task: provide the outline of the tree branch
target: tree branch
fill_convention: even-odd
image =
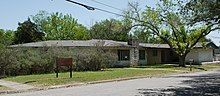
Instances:
[[[201,32],[200,36],[198,36],[198,37],[194,43],[189,47],[190,49],[194,47],[197,43],[198,41],[199,43],[199,40],[207,35],[211,32],[215,30],[220,29],[220,27],[216,27],[210,30],[209,30],[211,27],[215,25],[216,24],[212,24],[208,26],[205,30]]]

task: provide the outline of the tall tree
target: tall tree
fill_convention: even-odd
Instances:
[[[0,29],[0,49],[4,44],[3,45],[4,40],[4,30],[2,29]]]
[[[128,21],[122,20],[122,21],[114,19],[109,19],[111,20],[105,19],[107,20],[104,20],[100,22],[96,22],[90,29],[90,37],[94,39],[106,39],[120,41],[126,41],[128,40],[128,36],[130,29],[131,23],[127,22]]]
[[[220,25],[220,0],[189,0],[191,1],[187,2],[186,6],[183,7],[185,7],[183,11],[187,12],[187,14],[191,14],[192,18],[191,22],[188,22],[192,24],[200,22],[211,23],[215,23],[219,25]]]
[[[185,65],[185,58],[187,54],[191,51],[198,42],[212,31],[218,29],[218,27],[213,28],[213,24],[209,23],[210,24],[202,24],[195,26],[189,26],[187,23],[189,19],[185,18],[182,14],[180,10],[182,9],[184,5],[183,6],[184,3],[179,0],[159,0],[162,1],[158,3],[156,8],[147,7],[145,11],[141,12],[136,11],[137,7],[137,4],[129,4],[132,5],[129,10],[129,11],[126,12],[126,16],[133,19],[133,26],[139,26],[146,27],[146,28],[150,33],[155,35],[157,36],[169,45],[172,51],[178,56],[179,56],[179,65],[184,67]]]
[[[6,30],[0,29],[0,44],[4,45],[8,46],[6,45],[11,45],[14,39],[14,31],[10,30]]]
[[[134,29],[134,33],[133,31],[134,35],[132,35],[140,41],[138,42],[147,43],[154,43],[161,44],[166,43],[162,41],[164,40],[162,40],[157,36],[150,33],[151,32],[146,29],[142,29],[138,28],[139,29]]]
[[[44,33],[39,30],[37,25],[35,23],[31,22],[31,21],[28,17],[28,20],[23,22],[24,23],[20,23],[17,25],[19,25],[17,29],[17,31],[15,31],[15,35],[14,42],[16,44],[27,43],[31,42],[42,41],[44,38]]]
[[[46,40],[82,40],[87,39],[89,38],[88,33],[88,31],[86,27],[81,24],[78,23],[76,19],[74,19],[71,15],[67,14],[63,15],[62,13],[54,13],[50,14],[44,11],[40,11],[39,13],[33,16],[32,17],[33,21],[39,26],[42,31],[46,33]]]

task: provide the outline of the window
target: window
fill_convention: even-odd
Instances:
[[[145,56],[145,50],[139,50],[139,60],[145,60],[146,59]]]
[[[157,56],[158,54],[157,50],[153,50],[152,53],[153,51],[153,56]]]
[[[130,51],[128,50],[118,50],[118,60],[121,61],[125,61],[130,60]]]

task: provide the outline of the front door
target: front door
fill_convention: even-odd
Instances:
[[[165,51],[163,50],[161,50],[161,63],[165,63]]]

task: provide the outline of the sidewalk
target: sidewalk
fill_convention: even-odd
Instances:
[[[0,85],[5,86],[12,89],[17,90],[27,90],[35,88],[35,87],[30,85],[18,83],[9,81],[1,80],[0,81]]]
[[[212,62],[203,62],[200,64],[220,64],[220,61],[214,61]]]

